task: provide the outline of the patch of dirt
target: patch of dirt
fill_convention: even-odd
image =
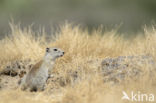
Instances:
[[[19,75],[21,77],[25,74],[30,70],[34,63],[34,61],[30,60],[17,60],[12,62],[11,62],[7,64],[5,68],[4,68],[0,74],[2,75],[6,75],[14,77],[15,76]]]
[[[8,63],[8,65],[6,65],[6,67],[1,71],[0,76],[0,89],[14,89],[18,88],[18,81],[30,70],[34,63],[34,61],[28,60],[18,60]]]
[[[15,76],[17,77],[5,76],[7,75],[1,75],[0,78],[0,90],[3,89],[17,89],[18,87],[18,83],[19,77]]]

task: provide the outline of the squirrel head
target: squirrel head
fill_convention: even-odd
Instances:
[[[44,59],[47,61],[54,61],[58,58],[63,56],[64,55],[64,51],[58,48],[46,48],[46,51]]]

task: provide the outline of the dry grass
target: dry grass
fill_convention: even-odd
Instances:
[[[30,28],[26,28],[23,30],[18,26],[10,23],[12,31],[11,34],[6,37],[0,41],[0,65],[1,63],[0,70],[1,70],[5,67],[7,63],[16,60],[26,59],[39,60],[43,57],[44,53],[46,47],[58,47],[62,49],[66,52],[65,56],[57,61],[53,72],[58,72],[64,79],[68,76],[67,72],[80,68],[79,76],[81,77],[75,85],[71,82],[66,86],[60,87],[60,91],[50,93],[46,92],[35,93],[25,92],[18,90],[4,90],[0,91],[0,103],[44,103],[42,102],[49,103],[109,103],[127,103],[127,101],[122,101],[121,99],[123,90],[128,92],[133,91],[140,91],[143,93],[155,93],[156,95],[156,90],[155,86],[156,82],[156,78],[155,75],[150,77],[146,76],[146,75],[136,82],[134,81],[123,82],[121,85],[117,85],[113,86],[109,84],[103,84],[102,77],[98,75],[95,71],[97,71],[97,67],[93,65],[87,65],[86,61],[98,59],[103,59],[107,57],[114,57],[124,55],[140,55],[144,54],[153,56],[156,60],[156,29],[145,29],[144,36],[138,36],[133,39],[129,40],[125,40],[122,36],[118,36],[115,30],[103,33],[102,34],[101,30],[95,30],[90,36],[87,31],[83,31],[78,27],[72,27],[69,23],[61,27],[61,32],[54,36],[49,36],[49,42],[46,41],[46,35],[43,33],[36,35]],[[141,69],[146,70],[146,67]]]

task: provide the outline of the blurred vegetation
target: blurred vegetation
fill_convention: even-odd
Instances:
[[[49,34],[51,31],[51,27],[55,28],[59,25],[57,24],[62,24],[66,20],[70,21],[76,24],[82,24],[84,28],[85,27],[89,28],[90,31],[94,28],[98,28],[97,27],[102,24],[107,29],[112,29],[116,27],[116,25],[118,25],[122,24],[119,30],[119,32],[126,33],[130,33],[139,32],[143,29],[141,29],[145,24],[150,25],[155,22],[156,18],[156,0],[0,0],[0,36],[1,36],[8,33],[9,31],[9,24],[10,18],[14,19],[15,23],[21,22],[21,26],[24,26],[34,24],[33,27],[34,30],[38,30],[38,29],[41,25],[45,27],[45,29]]]

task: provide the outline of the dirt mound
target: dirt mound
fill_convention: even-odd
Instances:
[[[95,60],[88,61],[86,62],[88,66],[92,67],[92,73],[98,73],[103,79],[105,84],[110,82],[114,84],[120,83],[121,82],[128,78],[131,79],[136,79],[140,77],[144,76],[145,73],[149,73],[149,75],[150,77],[155,70],[156,72],[156,63],[151,56],[120,56],[119,57],[113,58],[106,58],[102,60],[97,59]],[[25,61],[18,60],[20,61],[15,61],[7,65],[1,73],[0,76],[0,89],[7,89],[5,88],[13,89],[18,88],[17,82],[19,81],[21,77],[27,73],[35,63],[34,61],[28,60],[23,60]],[[86,68],[81,67],[71,70],[67,70],[66,72],[66,76],[62,76],[62,75],[56,72],[52,72],[52,74],[53,76],[48,79],[46,87],[47,87],[48,91],[50,91],[54,89],[59,89],[57,88],[62,87],[72,83],[76,83],[77,80],[81,81],[82,72],[83,74],[85,73],[87,73],[82,70]],[[145,68],[147,69],[142,69]]]
[[[14,89],[18,87],[18,83],[17,83],[20,79],[21,78],[30,70],[34,63],[33,61],[29,60],[18,60],[8,63],[8,65],[6,65],[6,67],[1,71],[0,76],[0,88],[3,89]]]
[[[134,79],[139,78],[139,77],[144,75],[146,72],[146,74],[149,73],[149,76],[153,74],[152,73],[156,70],[156,63],[152,57],[150,56],[118,56],[120,57],[112,58],[108,58],[104,59],[101,63],[101,73],[104,77],[105,82],[111,81],[115,83],[117,83],[124,80],[126,78]]]

